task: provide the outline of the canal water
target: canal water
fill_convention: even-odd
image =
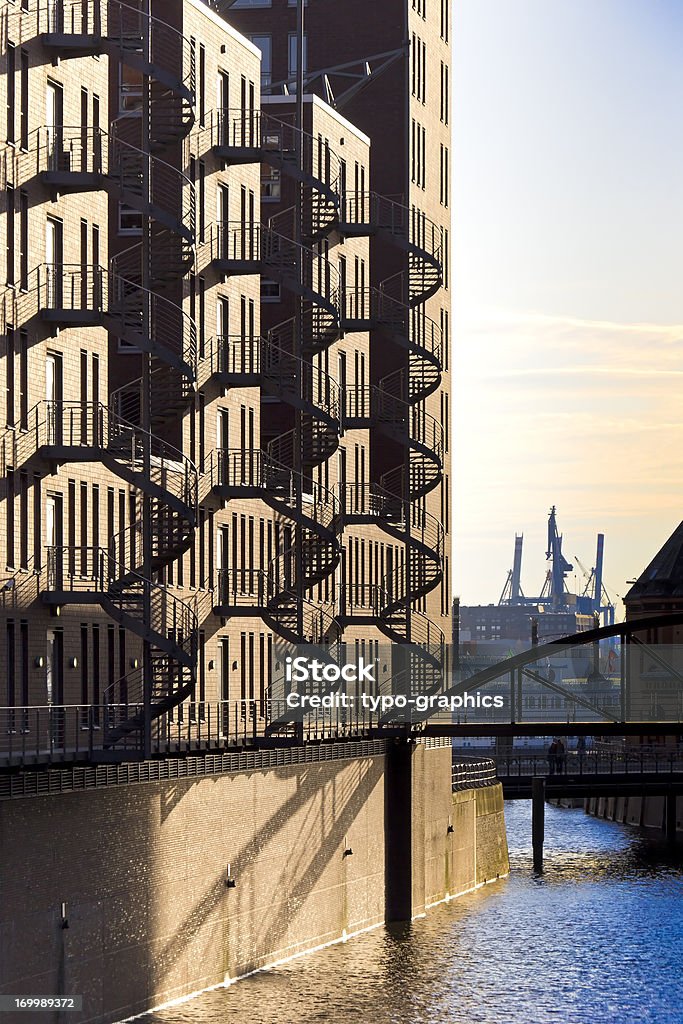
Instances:
[[[437,908],[410,925],[378,929],[169,1009],[142,1017],[144,1024],[225,1024],[248,1021],[257,1024],[503,1024],[682,1024],[683,1012],[683,855],[637,830],[586,816],[582,810],[547,807],[545,873],[535,877],[531,865],[530,802],[506,803],[511,876]]]

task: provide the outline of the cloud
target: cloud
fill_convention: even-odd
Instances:
[[[612,538],[613,578],[638,574],[683,515],[683,422],[680,381],[683,371],[683,324],[625,323],[540,314],[499,311],[460,319],[457,326],[455,369],[456,418],[455,423],[456,580],[465,598],[469,589],[478,593],[478,600],[495,600],[506,570],[515,529],[538,531],[539,556],[542,530],[549,504],[557,504],[566,534],[590,552],[598,528]]]

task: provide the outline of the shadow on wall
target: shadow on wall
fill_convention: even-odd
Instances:
[[[319,914],[324,929],[326,920],[330,927],[317,938],[321,942],[339,936],[348,925],[348,907],[341,891],[347,879],[344,847],[353,828],[383,828],[383,818],[371,824],[358,821],[372,793],[383,781],[383,758],[344,761],[209,780],[192,788],[202,806],[207,807],[201,791],[207,784],[214,789],[212,804],[224,804],[222,789],[229,784],[249,793],[249,800],[237,808],[231,799],[226,807],[225,834],[217,864],[209,854],[195,881],[202,884],[189,913],[180,921],[160,952],[160,958],[171,974],[193,940],[211,922],[223,921],[224,962],[221,969],[227,974],[246,973],[266,963],[274,952],[283,957],[303,946],[304,938],[296,938],[297,920],[304,913]],[[355,877],[384,873],[383,838],[369,849],[367,839],[356,850],[365,853],[364,862],[352,873]],[[271,814],[265,814],[274,775],[278,776],[277,788],[286,790],[286,796]],[[227,863],[236,882],[234,889],[226,889]],[[309,921],[304,929],[304,935],[316,934]],[[175,812],[183,814],[182,798],[176,801]],[[328,872],[320,897],[314,893]],[[222,973],[213,978],[213,984],[222,980]],[[378,804],[383,808],[383,787]]]

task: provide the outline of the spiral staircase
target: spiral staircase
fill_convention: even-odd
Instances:
[[[312,471],[332,456],[338,447],[341,430],[341,397],[338,383],[316,363],[316,358],[340,336],[337,274],[314,250],[295,241],[293,207],[272,218],[266,227],[229,222],[210,226],[206,243],[198,249],[198,268],[209,264],[220,274],[262,274],[273,278],[302,300],[302,344],[300,345],[295,317],[273,327],[263,339],[212,339],[200,364],[200,380],[212,378],[225,387],[255,385],[300,413],[300,452],[296,452],[297,430],[287,430],[267,442],[266,451],[240,452],[215,451],[202,471],[201,496],[209,492],[220,499],[261,497],[299,534],[299,545],[279,554],[258,578],[241,570],[220,570],[216,614],[258,614],[275,626],[279,635],[299,643],[311,642],[312,635],[323,637],[327,658],[341,634],[332,606],[328,612],[306,594],[334,573],[340,558],[339,533],[342,521],[334,496],[312,480]]]
[[[61,191],[115,186],[122,201],[149,219],[149,273],[156,290],[145,289],[141,242],[115,258],[109,268],[45,265],[35,268],[15,311],[24,318],[35,316],[58,325],[103,326],[125,343],[152,355],[151,424],[158,430],[186,408],[193,394],[197,363],[197,327],[182,307],[182,279],[194,261],[195,205],[192,183],[172,162],[194,125],[195,59],[193,43],[161,19],[146,16],[133,2],[50,3],[35,13],[42,44],[63,58],[109,52],[150,79],[149,123],[150,156],[143,151],[143,118],[120,118],[108,132],[62,129],[57,140],[46,130],[36,138],[37,171],[47,187]],[[155,723],[190,695],[195,685],[199,621],[193,606],[174,597],[163,584],[163,570],[190,548],[196,523],[199,474],[185,454],[139,426],[141,409],[139,380],[120,390],[111,408],[91,403],[40,402],[30,413],[30,430],[18,439],[3,438],[4,462],[37,459],[52,466],[67,462],[99,461],[150,499],[153,564],[142,564],[142,522],[135,523],[107,546],[87,549],[60,545],[49,550],[43,602],[50,605],[97,603],[121,625],[150,644],[152,678],[146,687],[138,664],[104,693],[109,709],[105,742],[111,756],[142,747],[145,691],[151,690],[151,707],[146,711]],[[168,147],[174,153],[166,160],[161,155]]]
[[[304,186],[304,213],[303,234],[312,239],[322,237],[335,227],[340,217],[340,198],[341,162],[333,151],[320,145],[311,134],[297,129],[293,122],[294,118],[277,118],[267,113],[228,108],[213,110],[204,133],[206,148],[210,147],[216,156],[230,165],[253,163],[264,163]],[[299,161],[299,148],[301,152],[301,165]]]
[[[412,307],[422,304],[437,293],[443,282],[441,233],[439,227],[425,216],[392,199],[373,192],[349,192],[342,197],[339,219],[335,227],[343,237],[383,237],[408,254],[408,288],[405,298],[401,295],[395,297]]]
[[[344,428],[371,427],[406,450],[406,457],[400,464],[382,474],[379,484],[346,489],[345,520],[350,523],[374,523],[404,545],[405,559],[378,585],[372,586],[360,596],[351,592],[346,595],[345,618],[356,623],[375,621],[385,635],[405,651],[401,674],[410,693],[434,692],[443,682],[445,638],[439,626],[414,608],[414,603],[441,584],[443,576],[444,530],[437,520],[423,509],[420,502],[442,479],[444,444],[442,425],[425,410],[424,401],[440,387],[443,343],[441,328],[419,308],[442,287],[440,230],[425,217],[392,200],[374,193],[356,193],[344,197],[337,230],[346,237],[370,236],[385,237],[408,255],[408,268],[381,283],[380,287],[347,292],[341,325],[347,331],[376,331],[389,338],[407,354],[407,364],[381,377],[375,387],[349,389],[344,396]]]

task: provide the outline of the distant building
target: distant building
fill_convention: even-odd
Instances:
[[[512,646],[529,647],[532,642],[533,621],[538,623],[538,639],[542,642],[584,631],[594,626],[593,616],[569,611],[556,612],[540,611],[535,606],[492,605],[459,607],[459,630],[460,648],[465,653],[480,653],[483,647],[492,653],[505,652]]]
[[[627,718],[643,720],[679,720],[681,712],[681,689],[679,680],[683,667],[683,624],[672,624],[642,631],[639,645],[630,644],[627,653],[627,671],[630,684]],[[624,599],[627,621],[661,614],[683,611],[683,522],[681,522],[630,589]],[[646,744],[671,741],[653,734],[639,738]],[[657,646],[656,656],[648,649]],[[665,667],[670,664],[677,676]]]

